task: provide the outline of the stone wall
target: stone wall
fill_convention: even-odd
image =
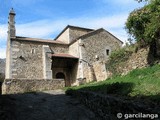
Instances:
[[[51,44],[49,45],[52,50],[52,52],[57,54],[58,53],[68,53],[69,52],[69,48],[68,45],[56,44]]]
[[[61,41],[65,43],[69,43],[69,28],[65,30],[57,39],[59,41]]]
[[[139,49],[137,52],[130,53],[132,54],[128,56],[128,55],[122,57],[124,58],[120,58],[114,59],[117,61],[108,61],[107,65],[106,63],[107,71],[110,72],[112,75],[110,77],[113,75],[117,74],[121,75],[125,75],[131,71],[135,69],[142,68],[146,67],[150,65],[149,63],[149,59],[153,60],[152,63],[154,60],[154,58],[149,58],[151,57],[153,56],[151,56],[149,57],[149,47],[147,47]]]
[[[159,108],[156,104],[152,104],[154,103],[147,101],[149,102],[138,100],[133,100],[122,97],[108,95],[106,96],[102,94],[98,94],[93,92],[85,91],[68,90],[66,93],[68,95],[70,95],[77,98],[90,109],[98,116],[103,120],[117,120],[117,115],[118,113],[122,113],[122,119],[126,118],[125,117],[124,114],[131,114],[136,113],[136,114],[140,113],[149,114],[153,113],[156,114],[160,114]]]
[[[49,57],[49,53],[47,56],[47,52],[54,53],[68,53],[69,50],[68,45],[55,44],[51,44],[36,42],[24,41],[16,40],[12,40],[12,67],[11,71],[12,75],[12,78],[28,78],[43,79],[41,78],[51,79],[52,75],[51,66],[51,58]]]
[[[82,71],[82,65],[79,60],[81,59],[80,53],[81,55],[81,50],[79,44],[79,40],[77,40],[77,41],[70,45],[69,48],[69,54],[74,56],[78,58],[79,58],[78,62],[77,62],[72,71],[72,85],[74,86],[75,85],[79,85],[79,81],[76,80],[83,78]]]
[[[92,30],[78,28],[70,27],[69,30],[69,43],[70,43],[77,38],[85,34],[86,34]]]
[[[11,94],[22,93],[27,92],[38,91],[51,90],[63,88],[65,85],[64,80],[60,79],[5,79],[4,83],[3,81],[2,90],[2,94]]]
[[[43,78],[43,68],[42,49],[42,44],[34,42],[16,41],[12,40],[12,68],[11,70],[12,74],[12,78],[34,78],[38,79],[39,78]]]
[[[125,63],[124,66],[119,66],[119,69],[122,69],[123,73],[122,71],[122,75],[125,75],[132,70],[139,68],[143,68],[149,66],[148,61],[149,47],[144,48],[140,49],[137,53],[133,53]]]
[[[50,54],[52,53],[52,52],[48,45],[43,45],[43,69],[44,79],[52,79],[53,78],[52,73],[51,67],[52,65],[52,59]]]
[[[111,35],[107,31],[103,30],[98,30],[96,34],[94,33],[91,35],[84,37],[81,38],[82,59],[83,65],[84,76],[85,76],[87,80],[94,80],[92,79],[99,80],[103,80],[107,78],[106,74],[106,70],[105,65],[107,59],[108,59],[111,52],[112,51],[113,51],[120,48],[122,44],[119,40]],[[107,55],[107,50],[109,51]],[[91,74],[92,72],[92,76]]]
[[[80,50],[79,52],[79,41],[77,41],[75,42],[69,46],[69,54],[75,56],[75,57],[79,57],[80,52],[79,54]]]

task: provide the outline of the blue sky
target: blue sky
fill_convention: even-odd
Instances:
[[[7,30],[8,16],[9,10],[13,7],[16,13],[16,35],[19,36],[30,37],[41,38],[54,39],[63,28],[68,25],[73,25],[77,26],[90,28],[97,29],[102,27],[107,30],[113,34],[121,40],[125,42],[128,36],[124,28],[125,27],[125,23],[130,12],[137,8],[144,6],[144,3],[138,3],[133,0],[0,0],[0,58],[5,58],[6,43],[7,37]]]

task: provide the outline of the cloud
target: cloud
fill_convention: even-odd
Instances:
[[[33,37],[37,37],[42,38],[50,36],[51,33],[54,32],[55,28],[54,30],[54,25],[50,25],[50,21],[46,20],[42,20],[40,21],[36,21],[28,23],[22,24],[20,24],[16,25],[17,35],[22,36]]]
[[[0,42],[1,42],[7,39],[7,25],[5,24],[1,25],[0,26]]]
[[[6,58],[6,47],[0,47],[0,58]]]
[[[127,14],[124,14],[120,15],[115,15],[106,17],[96,18],[79,18],[67,19],[63,19],[55,21],[51,20],[44,20],[32,22],[30,23],[17,25],[17,35],[24,36],[32,37],[45,38],[49,38],[62,30],[65,26],[69,24],[72,25],[80,26],[85,27],[97,29],[103,27],[103,28],[111,30],[114,29],[115,32],[117,28],[118,29],[122,29],[122,32],[125,24],[125,22],[126,20],[128,15]]]
[[[102,17],[96,18],[91,18],[83,17],[67,19],[66,18],[58,20],[43,20],[35,21],[27,23],[21,24],[16,24],[16,35],[19,36],[29,37],[42,38],[47,38],[54,39],[58,33],[62,31],[67,24],[78,26],[92,28],[97,29],[102,27],[104,28],[113,34],[117,37],[124,42],[127,40],[127,36],[125,31],[124,29],[124,25],[128,15],[129,14],[125,13],[123,14],[115,15]],[[5,24],[1,25],[0,26],[0,42],[2,42],[2,43],[7,40],[7,25]],[[5,56],[5,47],[1,48],[0,49],[0,53],[1,51],[0,58],[4,58]],[[0,46],[4,46],[5,45],[0,45]],[[18,23],[17,21],[16,23]]]
[[[18,36],[36,37],[44,38],[52,36],[52,34],[59,32],[68,24],[73,25],[79,26],[92,28],[97,29],[102,27],[108,29],[112,29],[121,28],[123,29],[125,21],[126,21],[128,15],[125,13],[126,14],[115,15],[103,17],[95,18],[79,18],[65,19],[55,20],[57,21],[49,20],[44,20],[36,21],[28,23],[20,24],[16,24],[16,32]],[[0,25],[0,36],[1,36],[0,40],[6,39],[7,33],[7,25]]]

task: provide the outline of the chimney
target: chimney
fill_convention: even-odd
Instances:
[[[13,11],[13,7],[10,11],[9,15],[8,28],[8,35],[11,37],[15,37],[16,35],[15,22],[15,14],[16,16],[14,9]]]

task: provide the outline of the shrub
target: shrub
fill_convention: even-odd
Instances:
[[[125,62],[127,61],[132,54],[133,53],[136,51],[136,47],[138,46],[134,45],[129,45],[131,46],[126,46],[121,49],[118,50],[111,53],[110,57],[106,64],[106,68],[108,72],[109,71],[113,73],[113,75],[117,75],[121,74],[122,71],[119,69],[117,68],[121,66],[122,67],[126,64]]]

